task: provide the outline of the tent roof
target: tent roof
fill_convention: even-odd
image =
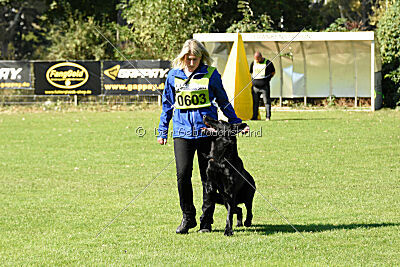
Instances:
[[[370,40],[370,41],[374,40],[374,32],[370,31],[366,31],[362,32],[288,32],[266,33],[241,33],[244,42],[261,41],[351,41],[358,40],[363,41]],[[201,33],[197,34],[193,34],[194,38],[202,42],[231,42],[235,41],[237,37],[237,33]]]

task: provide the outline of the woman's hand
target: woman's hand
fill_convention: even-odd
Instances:
[[[165,145],[167,143],[167,139],[161,138],[162,137],[158,138],[157,137],[157,142],[161,145]]]
[[[250,131],[250,127],[247,125],[242,131],[243,134],[245,134],[249,132]]]

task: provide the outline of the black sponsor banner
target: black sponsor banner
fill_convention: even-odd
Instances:
[[[19,61],[0,61],[0,89],[28,89],[32,88],[31,76],[30,75],[31,70],[29,62]]]
[[[161,93],[164,88],[167,75],[170,68],[170,61],[148,60],[136,60],[134,61],[103,61],[103,86],[105,95],[157,95]]]
[[[100,67],[100,62],[96,61],[92,62],[86,61],[61,61],[57,62],[34,62],[35,88],[35,94],[42,95],[101,95]]]

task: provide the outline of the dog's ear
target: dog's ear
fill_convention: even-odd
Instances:
[[[245,129],[248,125],[245,123],[237,123],[232,125],[233,129],[234,132],[235,130],[236,134],[237,134]]]

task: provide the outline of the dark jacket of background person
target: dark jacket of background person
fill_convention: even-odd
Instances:
[[[258,112],[260,96],[262,95],[263,97],[264,104],[266,108],[266,120],[270,120],[271,114],[271,109],[270,86],[270,81],[275,73],[275,69],[271,61],[264,58],[263,57],[263,61],[259,63],[253,61],[250,66],[250,72],[252,75],[253,81],[252,91],[253,103],[253,114],[252,119],[257,121],[258,117]],[[261,53],[255,53],[255,60],[257,56],[262,57]],[[255,63],[256,64],[260,65],[259,69],[254,67]]]
[[[263,72],[260,73],[260,75],[262,75],[266,77],[267,78],[260,78],[262,79],[255,77],[255,79],[253,81],[253,85],[258,88],[261,89],[265,88],[265,87],[269,86],[269,83],[272,77],[272,73],[276,71],[272,62],[266,59],[266,67]],[[253,72],[254,60],[250,65],[250,73],[253,74]]]

